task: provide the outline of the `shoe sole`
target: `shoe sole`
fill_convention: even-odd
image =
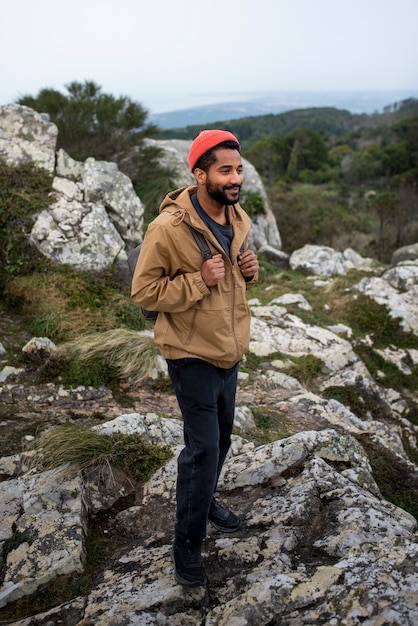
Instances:
[[[202,587],[206,586],[207,580],[206,575],[203,580],[195,580],[193,581],[187,580],[181,577],[178,573],[176,569],[174,557],[174,551],[172,548],[171,553],[171,555],[174,566],[174,575],[177,582],[182,585],[193,587]]]

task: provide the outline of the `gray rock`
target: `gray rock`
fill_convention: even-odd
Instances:
[[[410,264],[404,265],[398,265],[384,272],[380,277],[367,277],[361,280],[354,288],[365,294],[379,303],[386,306],[392,318],[399,318],[401,328],[407,332],[412,332],[418,335],[418,264],[415,262],[407,262]]]
[[[82,571],[85,553],[84,540],[87,520],[83,502],[83,486],[79,477],[71,478],[64,478],[55,472],[46,472],[40,474],[28,475],[8,481],[0,483],[0,507],[2,514],[1,540],[16,538],[14,549],[7,553],[4,568],[4,578],[0,590],[0,607],[19,598],[29,595],[58,576]]]
[[[28,163],[32,163],[52,174],[55,166],[55,153],[58,131],[56,126],[50,122],[47,115],[38,113],[28,107],[16,104],[10,104],[5,106],[0,106],[0,156],[8,165],[15,166]]]
[[[391,264],[394,265],[404,261],[418,260],[418,243],[414,243],[397,249],[392,255]]]
[[[70,265],[83,270],[100,270],[109,268],[125,246],[124,242],[108,215],[104,207],[100,205],[82,203],[75,201],[68,201],[62,196],[57,202],[39,214],[31,232],[31,240],[38,249],[47,257],[57,262]]]
[[[353,269],[365,269],[370,270],[373,266],[373,261],[362,257],[351,249],[347,249],[343,252],[338,252],[331,248],[326,246],[318,246],[308,244],[292,253],[289,261],[291,269],[297,269],[310,275],[325,276],[344,275]]]

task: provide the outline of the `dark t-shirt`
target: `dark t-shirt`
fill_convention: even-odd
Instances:
[[[195,193],[191,195],[191,201],[199,216],[212,232],[228,256],[230,257],[230,248],[233,237],[233,232],[232,225],[228,223],[227,225],[222,225],[213,220],[204,210],[201,206],[197,198],[197,194]]]

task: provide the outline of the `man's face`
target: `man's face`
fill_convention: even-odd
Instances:
[[[206,176],[206,189],[209,196],[214,200],[221,205],[227,205],[234,204],[239,201],[239,197],[241,186],[243,182],[242,163],[239,151],[237,150],[221,148],[216,151],[217,160],[209,169]]]

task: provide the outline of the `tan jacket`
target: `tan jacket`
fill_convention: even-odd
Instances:
[[[146,309],[159,311],[154,331],[155,340],[161,354],[168,359],[191,358],[200,358],[222,368],[232,367],[243,355],[248,348],[250,333],[250,310],[246,298],[246,290],[256,282],[257,274],[250,282],[245,282],[237,264],[237,257],[242,244],[247,245],[251,220],[239,205],[228,206],[227,210],[234,234],[231,246],[231,261],[222,248],[215,237],[199,217],[189,197],[197,187],[186,187],[169,193],[161,204],[160,213],[148,226],[133,279],[131,293],[133,300]],[[189,229],[187,223],[203,233],[213,254],[222,253],[226,271],[225,276],[216,286],[208,288],[201,277],[202,255]]]

